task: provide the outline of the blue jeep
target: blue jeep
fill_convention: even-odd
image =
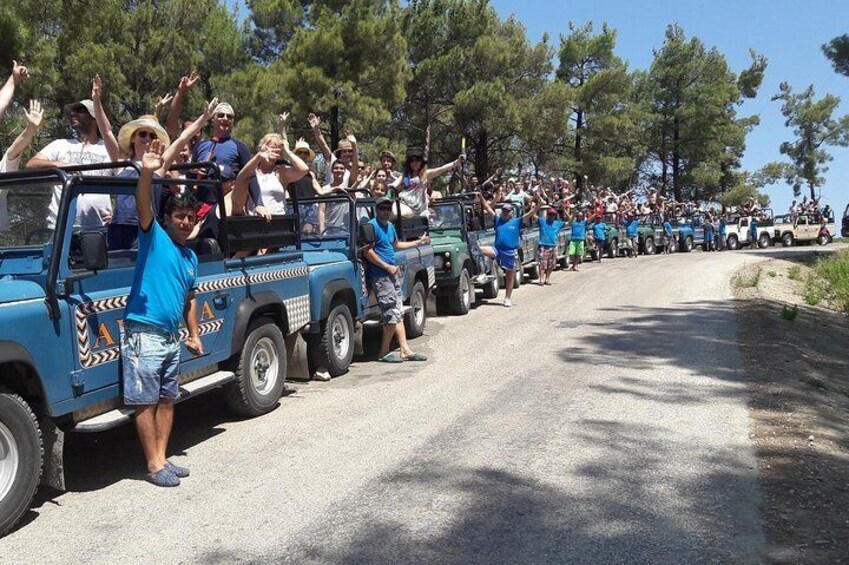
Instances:
[[[105,169],[134,164],[114,164],[0,174],[0,189],[7,204],[0,233],[0,529],[0,535],[9,531],[27,509],[40,481],[63,490],[62,449],[64,432],[99,432],[129,421],[133,411],[123,406],[119,366],[122,317],[134,275],[137,249],[107,250],[104,219],[97,216],[97,203],[108,208],[114,196],[135,194],[136,180],[94,175]],[[229,404],[240,415],[257,416],[275,409],[282,394],[287,373],[287,340],[309,326],[311,317],[309,265],[297,246],[297,216],[277,216],[270,222],[254,217],[226,217],[219,180],[196,180],[189,183],[218,190],[221,217],[219,238],[190,241],[199,258],[197,303],[204,354],[194,357],[183,348],[181,360],[180,400],[224,386]],[[262,248],[272,249],[265,255],[231,259],[231,255]],[[204,169],[202,177],[217,178],[217,166],[208,164],[191,166]],[[160,179],[163,187],[188,183],[184,180]]]
[[[367,225],[376,213],[376,199],[369,197],[355,199],[346,193],[329,196],[298,200],[295,205],[299,212],[299,246],[309,270],[310,308],[308,330],[305,334],[310,374],[327,373],[332,377],[345,373],[361,343],[363,325],[377,322],[380,312],[374,295],[369,292],[366,281],[366,260],[362,253],[374,239]],[[395,252],[396,264],[402,267],[402,294],[407,309],[405,323],[407,337],[414,338],[423,335],[427,320],[427,299],[429,290],[435,283],[433,248],[429,245]],[[412,241],[428,231],[427,217],[402,218],[399,212],[394,220],[399,241]]]

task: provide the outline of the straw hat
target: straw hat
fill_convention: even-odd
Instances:
[[[312,162],[315,157],[315,153],[310,147],[308,143],[305,140],[301,139],[296,142],[294,147],[293,152],[297,154],[299,150],[302,151],[308,151],[309,155],[306,162]]]
[[[131,141],[134,134],[140,129],[145,128],[153,131],[162,144],[166,146],[170,145],[170,138],[165,130],[154,116],[150,115],[144,115],[123,125],[118,132],[117,140],[120,149],[131,158],[135,156]]]

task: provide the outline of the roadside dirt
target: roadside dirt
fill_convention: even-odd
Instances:
[[[849,563],[849,318],[824,306],[807,307],[802,296],[807,267],[804,258],[792,260],[775,259],[746,266],[734,279],[743,363],[751,387],[752,434],[757,444],[760,480],[763,497],[762,513],[769,545],[767,560],[774,563]],[[788,274],[795,278],[797,271],[801,280],[791,280]]]

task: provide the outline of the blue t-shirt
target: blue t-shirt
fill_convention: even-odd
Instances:
[[[368,222],[374,226],[375,235],[376,237],[373,249],[378,256],[385,262],[390,265],[395,265],[395,255],[394,244],[397,239],[396,231],[393,224],[389,222],[383,226],[375,217]],[[388,272],[373,263],[369,262],[367,272],[370,277],[376,277],[389,276]]]
[[[560,231],[565,226],[565,222],[559,220],[555,220],[550,222],[546,219],[541,218],[539,224],[539,245],[549,247],[554,247],[557,243],[557,236]]]
[[[603,222],[597,222],[592,226],[594,238],[597,240],[602,240],[606,239],[606,234],[609,227]]]
[[[720,219],[719,224],[718,231],[719,235],[724,236],[726,233],[726,222],[724,219]]]
[[[587,219],[579,221],[577,220],[572,221],[571,228],[571,241],[583,241],[586,239],[586,235]]]
[[[751,236],[756,236],[758,231],[758,221],[753,218],[751,222],[749,229],[749,233],[753,235]]]
[[[671,223],[667,221],[666,220],[663,224],[664,232],[667,237],[671,237],[673,234],[673,229]]]
[[[626,222],[626,237],[636,237],[638,233],[638,229],[641,223],[639,218],[634,218],[634,219]]]
[[[138,226],[138,217],[135,196],[120,194],[116,196],[116,203],[113,216],[111,223],[116,224]],[[161,184],[154,182],[152,185],[154,214],[158,219],[163,197],[163,188]],[[118,176],[119,178],[136,179],[140,176],[138,172],[135,168],[130,167],[121,172]],[[154,178],[159,178],[159,175],[155,173]]]
[[[177,332],[180,326],[188,292],[195,288],[198,265],[196,254],[187,247],[178,245],[157,222],[153,221],[147,231],[139,229],[138,236],[138,255],[133,282],[125,312],[126,319],[149,324],[170,332]]]
[[[500,214],[494,218],[495,236],[495,249],[503,251],[515,251],[520,245],[520,239],[522,222],[522,218],[513,218],[506,221]]]
[[[231,137],[219,139],[215,138],[202,140],[197,143],[193,151],[192,161],[196,162],[213,161],[220,166],[227,165],[236,172],[249,162],[253,155],[244,143]],[[196,193],[196,197],[200,202],[217,203],[217,192],[209,186],[199,186]],[[259,186],[256,176],[250,176],[248,189],[251,199],[257,206],[263,203]]]

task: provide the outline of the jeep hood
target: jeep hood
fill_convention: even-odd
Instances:
[[[31,281],[23,280],[18,280],[11,276],[4,276],[0,278],[0,304],[10,303],[24,300],[45,298],[45,293],[41,286]]]
[[[441,235],[435,235],[431,234],[431,244],[438,253],[437,247],[448,245],[456,245],[464,242],[459,235],[447,235],[449,234]]]

